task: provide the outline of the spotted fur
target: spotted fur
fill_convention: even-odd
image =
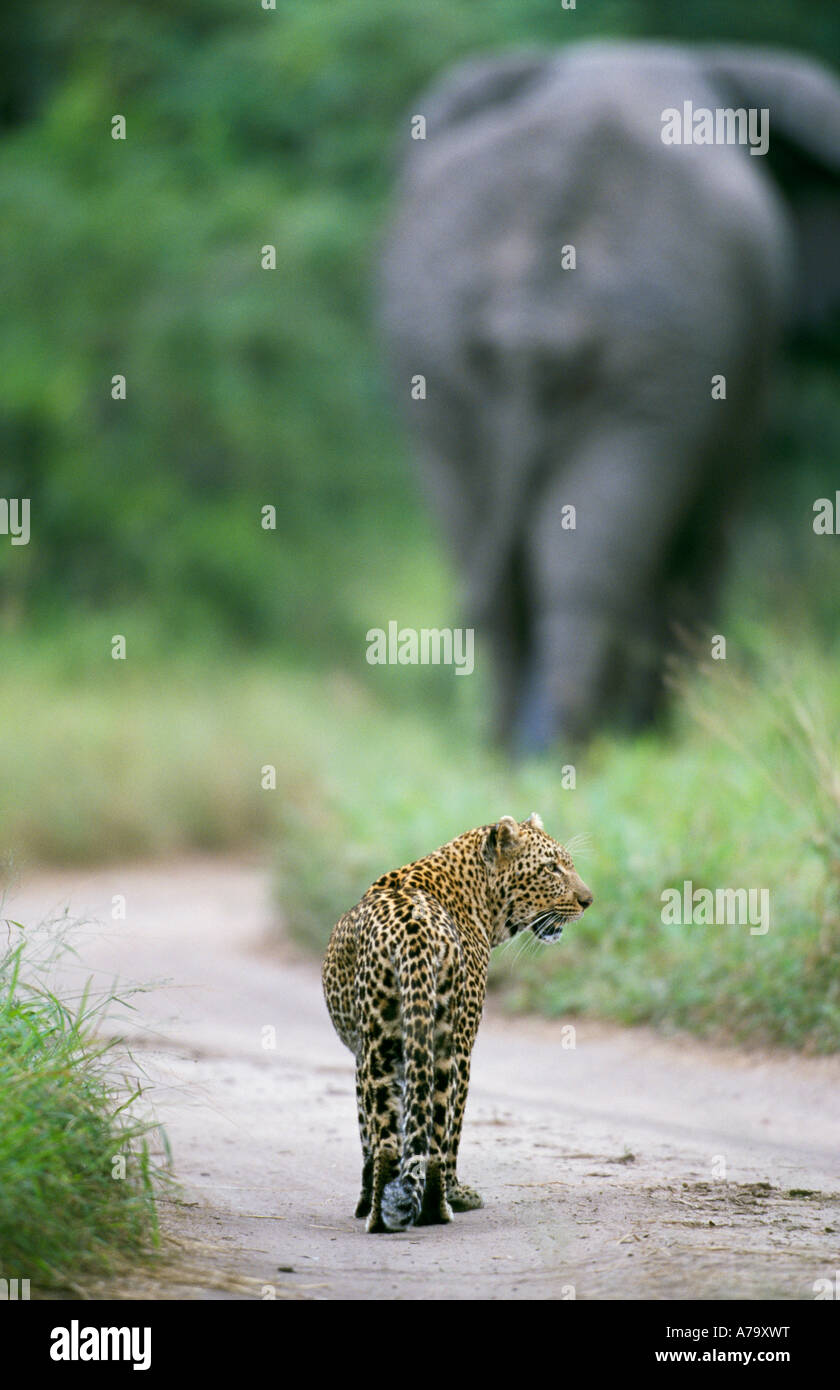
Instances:
[[[324,963],[323,980],[328,1009],[338,1035],[356,1057],[356,1094],[363,1155],[362,1189],[355,1216],[366,1217],[368,1232],[400,1231],[412,1225],[450,1222],[453,1213],[482,1206],[480,1195],[456,1180],[456,1163],[469,1079],[471,1054],[483,1006],[490,949],[527,928],[543,941],[557,941],[566,922],[576,920],[593,900],[566,850],[546,833],[536,813],[521,824],[509,816],[461,835],[424,858],[380,877],[334,927]]]

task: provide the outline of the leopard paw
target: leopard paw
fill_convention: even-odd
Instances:
[[[477,1191],[459,1182],[455,1182],[447,1188],[447,1200],[453,1212],[462,1212],[483,1208],[483,1199]]]
[[[449,1224],[453,1218],[453,1211],[448,1201],[442,1201],[435,1207],[424,1204],[415,1224],[420,1226]]]

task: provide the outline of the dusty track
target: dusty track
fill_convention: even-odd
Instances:
[[[317,966],[288,947],[270,946],[269,876],[258,867],[216,859],[174,864],[43,875],[24,883],[5,906],[4,913],[31,925],[69,906],[71,916],[88,920],[72,937],[83,961],[77,971],[99,984],[171,982],[132,998],[136,1011],[113,1016],[151,1082],[150,1099],[169,1133],[185,1201],[163,1207],[163,1230],[184,1246],[186,1262],[151,1281],[141,1274],[97,1290],[103,1296],[186,1298],[259,1297],[267,1285],[279,1299],[516,1299],[635,1298],[814,1299],[814,1283],[840,1266],[840,1060],[726,1052],[641,1031],[578,1023],[574,1049],[563,1046],[562,1024],[486,1017],[477,1042],[462,1152],[462,1176],[482,1191],[487,1205],[445,1227],[370,1238],[353,1216],[360,1167],[351,1059],[332,1032],[322,999]],[[127,920],[111,921],[113,894],[126,895]],[[276,1048],[265,1048],[263,1029],[276,1029]],[[76,968],[62,967],[68,987]]]

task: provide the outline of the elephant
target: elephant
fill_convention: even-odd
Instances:
[[[601,41],[569,45],[554,52],[519,51],[466,60],[418,99],[402,146],[395,204],[382,238],[378,299],[382,340],[417,452],[421,481],[451,545],[466,620],[486,635],[493,661],[499,733],[522,752],[540,752],[559,739],[581,741],[614,720],[638,727],[661,708],[665,654],[677,623],[692,630],[710,614],[740,486],[760,455],[762,428],[780,340],[797,313],[818,320],[840,305],[840,86],[828,69],[798,54],[733,46]],[[707,112],[714,118],[716,144],[700,133]]]

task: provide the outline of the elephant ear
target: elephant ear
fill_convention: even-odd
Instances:
[[[769,109],[770,149],[776,134],[780,135],[830,172],[840,175],[840,83],[829,69],[812,59],[781,51],[707,45],[703,50],[703,66],[726,99],[726,105]]]
[[[426,117],[427,138],[465,123],[484,112],[496,109],[519,99],[539,83],[549,70],[555,71],[559,62],[557,54],[538,50],[522,50],[508,53],[470,59],[456,66],[439,82],[427,90],[416,109]]]
[[[768,171],[788,203],[796,251],[796,281],[791,308],[791,326],[821,336],[835,333],[834,317],[840,313],[840,258],[836,255],[840,237],[840,83],[829,69],[809,58],[774,50],[754,50],[715,46],[704,49],[704,67],[728,105],[769,110],[769,146],[766,162]],[[754,162],[763,166],[765,158]]]

